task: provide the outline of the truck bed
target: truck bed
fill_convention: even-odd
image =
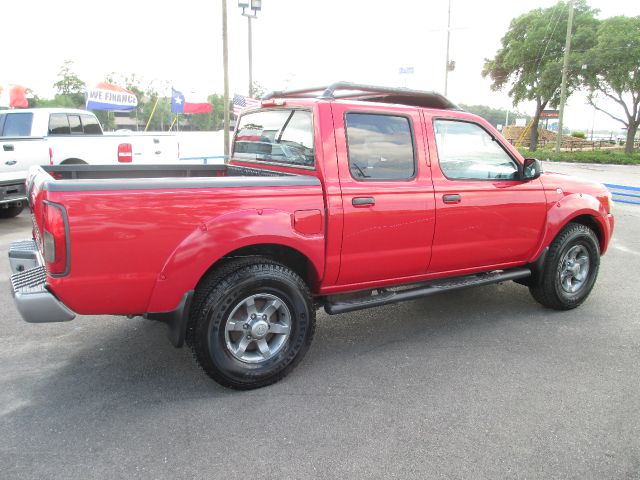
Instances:
[[[324,239],[324,203],[321,181],[313,175],[298,175],[261,169],[224,165],[112,166],[98,165],[32,167],[27,184],[30,203],[34,213],[35,231],[42,233],[44,203],[64,206],[66,238],[69,262],[67,274],[47,277],[47,287],[74,311],[81,314],[132,314],[174,310],[185,291],[194,289],[197,281],[214,262],[230,252],[254,243],[289,244],[315,261],[318,273],[323,271]],[[308,221],[309,211],[315,215],[317,226],[311,233]]]

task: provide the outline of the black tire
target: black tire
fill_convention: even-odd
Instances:
[[[582,224],[570,223],[557,236],[552,243],[546,258],[540,280],[536,285],[529,287],[531,294],[536,301],[548,308],[559,310],[567,310],[575,308],[584,302],[589,295],[595,283],[598,274],[600,259],[600,252],[598,239],[595,233],[588,227]],[[583,257],[588,259],[587,270],[584,274],[584,279],[569,288],[563,285],[563,272],[567,272],[566,263],[567,257],[573,251],[582,252]],[[568,291],[573,287],[576,291]]]
[[[6,208],[0,206],[0,218],[12,218],[17,216],[24,210],[25,206],[24,202],[20,202],[17,204],[13,204]]]
[[[312,297],[307,285],[294,271],[276,262],[258,257],[229,261],[202,281],[196,290],[190,313],[190,323],[187,337],[197,362],[210,377],[221,385],[236,389],[245,390],[263,387],[278,381],[290,373],[306,354],[315,332],[315,314]],[[258,298],[259,303],[261,296],[277,299],[288,314],[288,332],[285,339],[269,359],[240,359],[237,351],[233,351],[234,341],[228,336],[239,332],[228,332],[226,327],[235,320],[231,318],[247,298]],[[258,348],[258,340],[252,340],[244,356],[263,357]],[[248,339],[255,333],[251,329],[240,333],[240,342],[245,332]],[[273,339],[278,336],[267,333],[263,340]]]
[[[72,159],[67,159],[61,162],[60,164],[63,165],[87,165],[88,163],[80,159],[74,158],[70,158]]]

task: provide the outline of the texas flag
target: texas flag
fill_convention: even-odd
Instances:
[[[210,113],[212,110],[211,106],[206,97],[190,92],[185,96],[182,92],[172,88],[172,97],[171,104],[173,113],[195,114],[202,113]]]

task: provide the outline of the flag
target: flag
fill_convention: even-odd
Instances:
[[[256,107],[260,105],[260,100],[249,97],[246,97],[238,94],[234,94],[233,101],[233,111],[234,115],[239,116],[242,111],[246,108]]]
[[[19,85],[0,85],[0,107],[17,108],[29,108],[28,100],[26,94],[26,88]]]
[[[93,88],[88,89],[87,94],[86,108],[92,110],[123,111],[132,110],[136,109],[138,104],[136,95],[131,91],[110,83],[100,82]]]
[[[211,105],[206,97],[207,96],[198,95],[191,91],[186,97],[182,92],[172,88],[171,111],[174,113],[195,114],[200,113],[210,113],[212,109]]]

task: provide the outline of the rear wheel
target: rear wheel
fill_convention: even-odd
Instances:
[[[600,259],[598,238],[591,229],[581,224],[569,224],[556,238],[551,245],[546,259],[540,281],[537,285],[531,286],[530,291],[535,300],[547,307],[559,310],[566,310],[575,308],[585,301],[594,286],[598,274]]]
[[[292,270],[278,263],[258,260],[247,265],[245,260],[238,261],[239,269],[233,270],[233,263],[224,267],[229,273],[212,286],[205,281],[199,288],[207,290],[199,300],[194,298],[194,307],[191,311],[192,320],[191,347],[199,364],[208,375],[223,386],[239,389],[254,389],[271,384],[285,377],[301,360],[310,346],[315,328],[315,313],[310,292],[304,281]]]
[[[12,218],[17,216],[23,211],[25,206],[24,202],[18,202],[14,204],[10,204],[8,207],[0,206],[0,218]]]

